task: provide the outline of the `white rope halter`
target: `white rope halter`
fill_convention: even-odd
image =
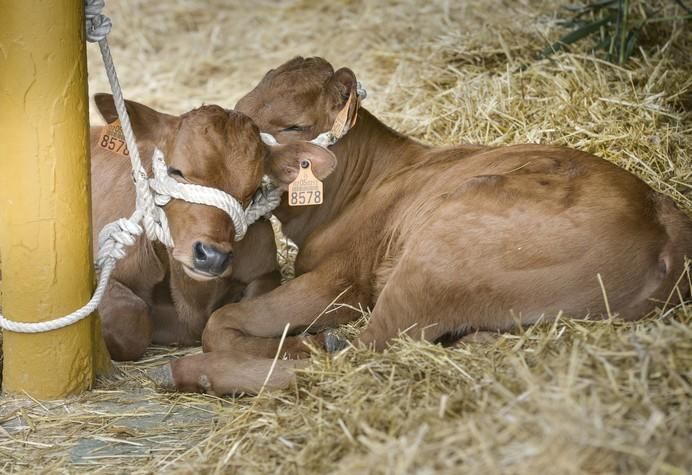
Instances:
[[[152,166],[154,177],[148,181],[150,188],[156,193],[155,202],[157,206],[165,206],[172,198],[184,200],[188,202],[213,206],[220,209],[230,216],[235,228],[235,241],[242,239],[247,231],[248,224],[243,207],[233,196],[219,189],[193,184],[180,183],[168,175],[168,169],[161,151],[157,147],[152,157]]]
[[[309,142],[325,148],[327,148],[333,145],[340,139],[347,134],[350,128],[345,128],[341,134],[337,136],[331,129],[320,134]],[[260,135],[263,142],[268,145],[276,145],[279,143],[271,133],[262,132]],[[356,82],[356,92],[359,102],[365,100],[367,97],[367,92],[360,82]]]
[[[135,213],[128,219],[122,218],[105,226],[99,234],[99,249],[96,259],[96,265],[100,268],[108,257],[123,258],[126,254],[124,247],[133,245],[137,237],[144,231],[138,223],[148,218],[152,223],[151,228],[156,233],[148,238],[153,241],[158,240],[168,247],[173,249],[174,245],[163,207],[173,199],[179,199],[193,203],[216,207],[228,214],[234,224],[236,241],[241,240],[247,232],[248,227],[260,218],[268,214],[280,204],[281,190],[274,186],[272,181],[265,177],[260,188],[247,209],[243,209],[241,204],[232,196],[219,189],[193,184],[181,183],[168,175],[168,169],[162,152],[157,148],[152,155],[152,168],[154,177],[135,182],[145,184],[153,194],[153,208],[145,211],[147,200],[137,204]]]
[[[95,261],[97,268],[100,272],[98,284],[93,296],[86,305],[74,312],[61,318],[35,323],[15,322],[0,315],[0,328],[18,333],[36,333],[59,329],[77,322],[91,314],[98,306],[105,292],[108,281],[117,261],[126,256],[125,246],[132,246],[144,231],[151,241],[158,240],[171,249],[174,245],[163,207],[172,199],[181,199],[189,202],[217,207],[227,213],[232,220],[235,230],[235,241],[243,238],[249,225],[270,212],[280,204],[282,192],[267,176],[263,178],[261,189],[256,193],[250,206],[246,209],[232,196],[219,189],[198,185],[181,183],[170,177],[162,152],[156,148],[152,157],[153,178],[149,178],[143,167],[106,37],[112,28],[111,19],[100,13],[105,4],[104,0],[85,0],[86,24],[86,37],[89,42],[98,42],[102,55],[132,165],[136,194],[135,212],[128,218],[121,218],[103,227],[98,236],[98,249]]]

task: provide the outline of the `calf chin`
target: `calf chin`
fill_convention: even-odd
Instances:
[[[208,282],[229,277],[232,273],[232,266],[227,267],[225,271],[221,274],[211,274],[203,273],[194,269],[183,264],[182,267],[185,274],[187,276],[191,279],[198,282]]]

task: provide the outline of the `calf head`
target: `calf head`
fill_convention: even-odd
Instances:
[[[344,116],[349,127],[355,123],[358,105],[356,76],[349,68],[342,68],[335,72],[330,63],[319,57],[307,58],[297,57],[277,68],[269,71],[255,88],[236,103],[236,109],[251,117],[263,132],[271,133],[280,143],[311,140],[321,133],[331,130],[340,113]]]
[[[170,176],[181,182],[217,188],[231,195],[245,207],[250,204],[266,173],[284,188],[296,177],[302,160],[309,159],[317,176],[326,176],[335,168],[336,160],[332,153],[311,144],[303,143],[269,146],[261,142],[258,127],[244,114],[212,105],[207,105],[178,116],[161,113],[139,103],[125,101],[139,148],[146,158],[155,146],[163,151]],[[169,251],[172,258],[179,263],[190,278],[200,282],[230,275],[232,269],[234,228],[231,218],[223,211],[214,207],[174,199],[167,204],[165,209],[175,248]],[[106,121],[110,123],[118,119],[111,94],[96,94],[95,99],[96,105]]]

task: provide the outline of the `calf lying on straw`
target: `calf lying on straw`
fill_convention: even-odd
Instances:
[[[273,234],[270,223],[260,221],[249,227],[244,239],[232,242],[237,232],[229,215],[217,208],[174,199],[164,206],[174,247],[168,248],[141,235],[117,266],[99,309],[106,343],[113,360],[139,359],[149,344],[193,344],[198,342],[209,315],[223,304],[262,293],[278,285]],[[285,182],[285,173],[298,165],[301,156],[326,155],[333,161],[331,153],[309,144],[270,147],[262,143],[256,125],[245,115],[216,106],[204,106],[179,116],[164,114],[128,100],[127,107],[145,166],[151,168],[151,156],[155,146],[163,151],[169,175],[179,182],[208,186],[221,190],[235,198],[245,207],[251,202],[266,172]],[[124,216],[131,216],[135,206],[135,195],[129,160],[117,136],[92,127],[92,184],[94,229],[99,230],[107,223]],[[108,124],[118,119],[111,95],[96,95],[95,102]],[[328,168],[333,168],[333,162],[326,160]]]
[[[205,390],[218,393],[257,389],[262,380],[256,373],[257,388],[242,377],[244,364],[254,373],[267,372],[286,323],[292,331],[280,351],[296,356],[304,353],[307,340],[333,351],[344,345],[333,334],[323,331],[359,316],[352,307],[371,307],[371,320],[356,342],[381,350],[399,333],[432,341],[476,330],[502,330],[564,313],[575,316],[639,318],[658,306],[678,302],[688,289],[681,278],[687,256],[692,256],[692,222],[666,196],[660,195],[635,176],[594,155],[567,148],[546,145],[429,147],[395,132],[359,105],[357,79],[350,69],[335,70],[322,58],[295,59],[270,72],[236,106],[281,143],[301,143],[331,129],[337,141],[331,149],[338,159],[337,169],[324,181],[324,200],[320,206],[290,207],[285,201],[276,213],[288,235],[301,247],[294,280],[257,298],[222,307],[211,315],[202,337],[205,353],[176,360],[163,372],[164,382],[183,390]],[[268,386],[279,387],[291,381],[292,372],[283,361]],[[335,301],[346,304],[324,312]],[[307,329],[316,335],[299,335]]]

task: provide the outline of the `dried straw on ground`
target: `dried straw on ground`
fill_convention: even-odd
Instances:
[[[172,356],[196,350],[154,349],[142,363],[119,365],[121,375],[99,382],[95,390],[72,401],[42,404],[4,396],[0,410],[0,472],[108,472],[369,473],[683,473],[691,468],[692,397],[692,304],[659,312],[636,323],[557,320],[488,341],[448,348],[402,340],[382,355],[351,349],[334,357],[316,353],[310,368],[301,373],[296,387],[288,391],[240,399],[156,393],[141,371]],[[116,28],[110,38],[126,95],[170,112],[180,112],[205,102],[230,106],[270,68],[296,55],[322,55],[338,66],[349,65],[366,84],[370,94],[366,106],[391,125],[429,143],[480,142],[498,144],[523,142],[560,143],[591,151],[630,170],[692,212],[692,121],[691,32],[682,23],[657,25],[643,40],[642,51],[624,68],[601,62],[582,47],[538,63],[533,55],[564,32],[555,23],[560,1],[378,2],[374,1],[198,2],[122,1],[108,4]],[[89,53],[91,92],[108,90],[95,47]],[[661,2],[669,15],[680,11],[674,2]]]

